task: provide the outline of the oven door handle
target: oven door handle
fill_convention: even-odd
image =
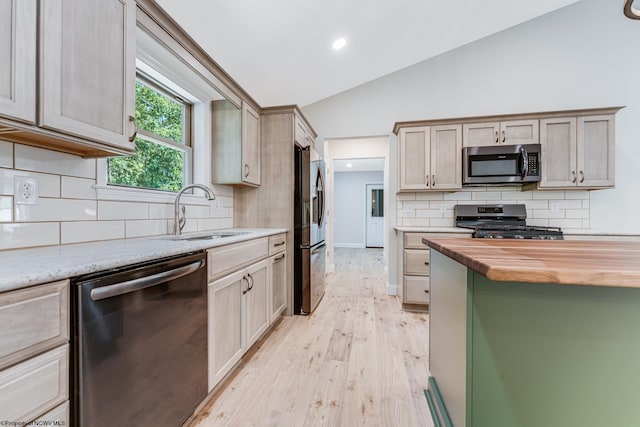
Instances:
[[[527,152],[525,148],[524,147],[520,147],[521,165],[521,180],[524,180],[527,175],[528,171],[528,161],[529,157]]]
[[[96,301],[117,296],[154,286],[172,280],[182,277],[195,271],[202,267],[204,263],[203,259],[190,264],[171,270],[144,277],[123,282],[102,287],[92,289],[90,294],[91,300]]]

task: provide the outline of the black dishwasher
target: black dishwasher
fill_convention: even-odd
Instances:
[[[189,417],[207,394],[207,288],[206,257],[204,251],[130,266],[76,278],[72,283],[72,399],[72,425],[76,427],[127,426],[157,426],[178,427]]]

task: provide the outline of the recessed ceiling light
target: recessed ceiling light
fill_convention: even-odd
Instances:
[[[345,166],[348,168],[351,168],[353,165],[351,163],[347,163]]]
[[[346,40],[343,38],[339,38],[333,42],[332,46],[334,50],[339,50],[343,48],[346,44]]]

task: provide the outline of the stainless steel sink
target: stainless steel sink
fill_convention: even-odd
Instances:
[[[211,240],[242,235],[250,233],[246,231],[217,231],[205,234],[193,236],[186,235],[176,236],[171,237],[170,240],[179,241],[192,241],[207,240]]]

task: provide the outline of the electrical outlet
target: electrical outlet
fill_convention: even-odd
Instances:
[[[16,176],[14,179],[14,200],[15,204],[30,205],[38,205],[38,180],[32,177]]]
[[[440,206],[440,211],[442,215],[445,215],[446,213],[446,205],[442,204]]]

